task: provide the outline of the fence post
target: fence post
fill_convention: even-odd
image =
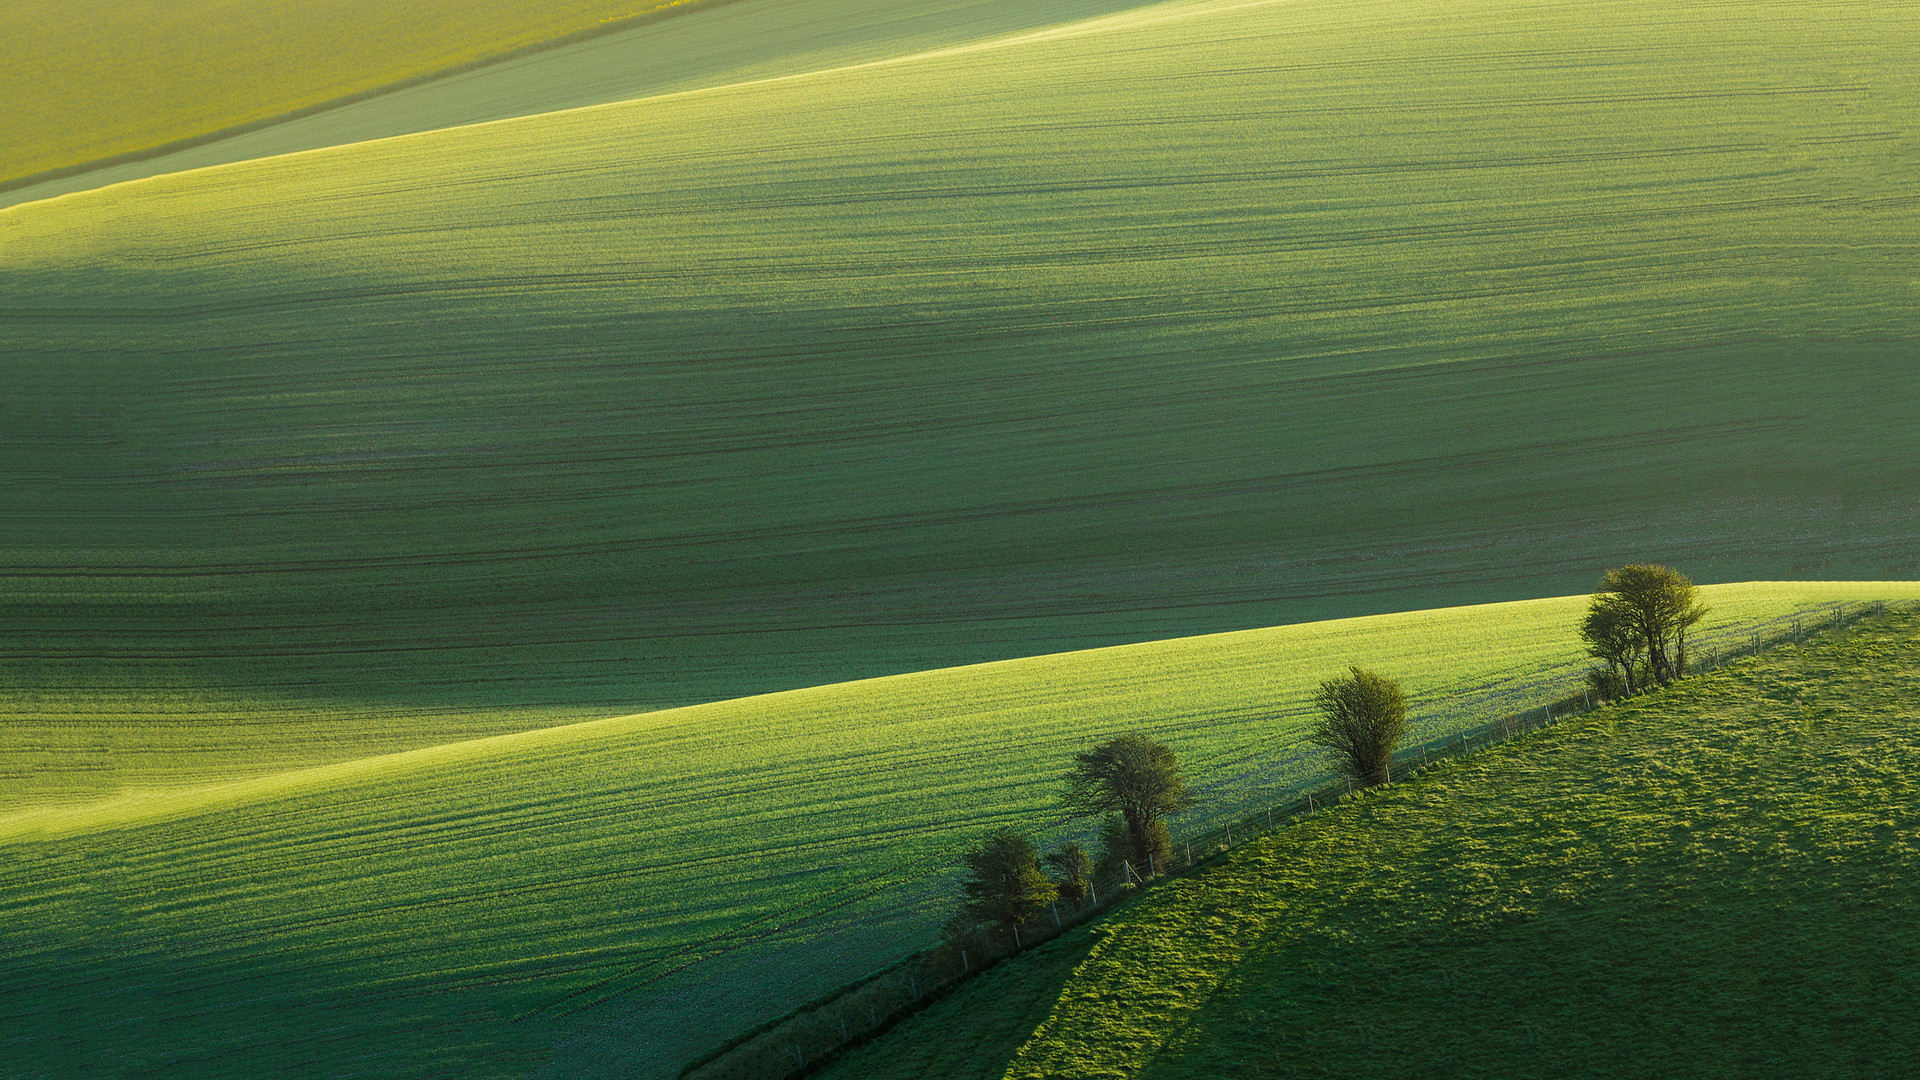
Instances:
[[[1050,908],[1056,923],[1056,928],[1061,929],[1063,928],[1057,907],[1057,903],[1050,901]]]
[[[1189,866],[1193,865],[1193,860],[1190,841],[1185,843],[1187,859]]]
[[[970,973],[970,960],[967,951],[963,947],[962,951],[963,961],[963,973]]]
[[[1311,791],[1308,796],[1309,812],[1312,813],[1315,809],[1313,796]]]
[[[849,1040],[849,1036],[845,1018],[843,1013],[838,1019],[843,1044]]]
[[[1266,810],[1266,814],[1267,824],[1270,829],[1273,825],[1272,812],[1272,808],[1269,806]]]
[[[1023,951],[1023,946],[1020,936],[1017,923],[1012,928],[1016,944],[1016,951]]]
[[[1157,865],[1157,861],[1154,853],[1149,851],[1149,869],[1150,867],[1149,877],[1158,876]]]

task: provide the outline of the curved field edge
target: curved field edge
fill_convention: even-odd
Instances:
[[[664,21],[658,17],[524,49],[509,57],[472,64],[406,85],[367,93],[345,103],[329,103],[299,117],[264,121],[242,133],[218,134],[178,149],[161,148],[120,164],[92,163],[73,175],[0,184],[0,209],[150,177],[455,127],[834,69],[946,47],[962,41],[1013,34],[1140,4],[1140,0],[1068,0],[1039,11],[1013,0],[947,0],[905,12],[883,0],[800,0],[774,5],[717,0],[699,5],[699,17]],[[682,6],[667,14],[695,14]]]
[[[1906,613],[1737,664],[1651,696],[1612,706],[1368,795],[1234,852],[1221,866],[1155,890],[1097,929],[1037,1027],[1004,1067],[1006,1080],[1058,1077],[1173,1077],[1290,1075],[1330,1068],[1383,1078],[1464,1072],[1522,1077],[1698,1075],[1898,1075],[1915,1050],[1920,988],[1913,972],[1916,840],[1909,826],[1920,806],[1920,723],[1907,678],[1920,664],[1920,616]],[[828,1076],[911,1075],[912,1050],[873,1047]]]
[[[827,716],[856,724],[899,713],[924,714],[932,703],[959,704],[960,711],[937,719],[955,726],[949,737],[964,742],[988,731],[1001,705],[1028,712],[1027,700],[1074,708],[1063,722],[1098,733],[1123,731],[1129,717],[1143,722],[1207,710],[1210,699],[1231,699],[1296,720],[1319,671],[1335,675],[1348,661],[1379,668],[1403,679],[1415,704],[1414,742],[1425,736],[1418,723],[1419,708],[1560,668],[1581,656],[1569,630],[1588,598],[1571,596],[1376,615],[1207,635],[978,664],[541,728],[356,759],[222,784],[151,788],[79,805],[48,805],[0,813],[0,837],[50,837],[98,828],[131,826],[175,816],[230,811],[255,800],[310,794],[356,784],[405,782],[406,774],[428,775],[566,747],[624,740],[641,742],[696,728],[724,739],[731,730],[767,731],[794,717]],[[1760,582],[1708,585],[1701,590],[1712,610],[1701,632],[1715,634],[1823,604],[1920,597],[1920,582]],[[1182,709],[1170,703],[1186,693],[1203,697]]]
[[[1100,735],[1138,727],[1175,744],[1221,817],[1321,776],[1319,757],[1300,746],[1304,693],[1348,662],[1372,663],[1407,680],[1424,735],[1487,719],[1444,708],[1576,663],[1571,627],[1582,596],[1280,627],[927,672],[501,736],[195,790],[138,794],[90,806],[20,810],[0,823],[6,944],[17,962],[0,992],[0,1017],[23,1060],[82,1047],[99,1075],[132,1074],[176,1060],[205,1076],[215,1060],[248,1063],[267,1030],[279,1059],[317,1070],[348,1040],[384,1074],[522,1069],[544,1055],[569,1076],[668,1067],[923,944],[950,904],[953,855],[985,828],[1008,823],[1053,830],[1060,763]],[[1707,587],[1722,629],[1827,602],[1916,595],[1911,583],[1773,583]],[[50,1027],[35,1018],[87,997],[100,981],[127,987]],[[382,1026],[407,1016],[443,1034],[409,1042]],[[273,1023],[263,1028],[245,1002],[272,1000]],[[327,1001],[353,1001],[352,1017],[328,1011]],[[146,1034],[116,1042],[125,1023]]]
[[[234,24],[258,23],[259,37],[225,38],[226,26],[212,18],[109,28],[107,44],[81,35],[62,41],[61,22],[88,23],[88,33],[99,33],[103,24],[139,13],[136,5],[106,4],[106,16],[89,21],[65,0],[42,11],[11,12],[14,33],[36,46],[13,55],[30,59],[10,65],[14,101],[39,105],[10,111],[11,130],[0,130],[0,141],[20,160],[0,160],[0,192],[178,152],[441,79],[735,0],[652,0],[636,12],[631,3],[546,4],[518,25],[489,24],[493,36],[477,41],[457,32],[409,41],[436,23],[489,25],[487,13],[472,3],[443,5],[437,12],[412,3],[404,20],[379,24],[389,14],[338,10],[256,12]],[[166,101],[201,115],[157,115],[129,124],[123,110],[104,110],[84,85],[61,82],[87,77],[118,82],[115,101],[136,100],[145,109]],[[357,72],[316,68],[311,60],[393,50],[396,37],[402,50],[384,65]],[[262,87],[255,83],[263,69],[304,85]],[[160,72],[161,63],[178,64],[184,56],[211,69]],[[207,98],[229,97],[225,111],[205,112]],[[343,31],[335,19],[346,19],[347,50],[327,40]],[[153,56],[127,55],[113,47],[158,50]],[[119,120],[120,130],[104,130],[103,111]],[[194,86],[190,95],[174,87]],[[15,9],[33,5],[13,0]],[[280,0],[281,8],[301,6]]]

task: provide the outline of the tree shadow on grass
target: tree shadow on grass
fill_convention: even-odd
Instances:
[[[1077,928],[996,965],[897,1025],[883,1038],[851,1050],[817,1075],[830,1080],[859,1080],[870,1077],[891,1080],[1001,1080],[1019,1049],[1051,1012],[1068,981],[1094,943],[1092,928],[1097,922]]]
[[[1406,926],[1346,937],[1321,937],[1289,946],[1255,964],[1190,1022],[1143,1075],[1152,1078],[1354,1075],[1385,1080],[1458,1076],[1511,1078],[1818,1077],[1903,1076],[1920,1052],[1920,938],[1912,926],[1913,891],[1883,881],[1770,881],[1736,878],[1717,882],[1621,883],[1589,901],[1466,933]]]

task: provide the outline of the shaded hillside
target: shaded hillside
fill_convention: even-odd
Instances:
[[[115,736],[91,761],[108,774],[44,774],[8,778],[8,796],[53,781],[151,786],[81,806],[0,807],[0,905],[17,915],[0,932],[11,965],[0,985],[0,1042],[30,1066],[89,1075],[252,1075],[270,1064],[307,1077],[362,1070],[389,1076],[510,1074],[552,1055],[564,1076],[657,1076],[724,1039],[925,944],[949,911],[955,854],[983,829],[1018,820],[1064,835],[1054,797],[1068,755],[1107,734],[1137,727],[1175,743],[1207,807],[1183,820],[1186,829],[1317,781],[1320,755],[1301,745],[1305,695],[1325,672],[1360,654],[1407,679],[1418,739],[1441,740],[1498,712],[1563,696],[1581,665],[1569,627],[1584,598],[1570,597],[1282,627],[906,675],[455,743],[229,783],[185,786],[211,769],[261,763],[262,750],[191,710]],[[1835,586],[1712,586],[1716,641],[1835,590]],[[289,732],[335,731],[337,753],[403,739],[413,716],[386,717],[390,730],[357,731],[350,716],[263,715]],[[350,1043],[353,1069],[336,1065]]]
[[[1237,851],[1222,865],[1163,887],[1006,982],[1027,987],[1023,997],[958,994],[827,1072],[837,1080],[866,1076],[1513,1076],[1901,1076],[1920,1047],[1915,821],[1920,819],[1920,711],[1912,686],[1920,664],[1920,618],[1910,613],[1766,656],[1434,770]],[[953,1047],[994,1051],[957,1067]]]

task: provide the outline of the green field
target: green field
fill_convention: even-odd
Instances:
[[[152,179],[0,211],[7,527],[0,563],[1,678],[26,717],[167,686],[225,712],[443,717],[410,745],[544,724],[554,710],[607,715],[984,660],[1356,614],[1577,592],[1605,565],[1654,557],[1711,580],[1913,577],[1920,558],[1915,304],[1911,55],[1920,45],[1912,6],[1764,2],[1731,20],[1715,5],[1309,2],[1166,4],[906,60],[438,132]],[[251,741],[266,765],[315,761],[311,724],[284,755],[268,721]]]
[[[1474,701],[1509,710],[1564,695],[1581,660],[1572,630],[1583,596],[1270,628],[913,674],[496,737],[213,786],[135,791],[81,806],[22,806],[0,817],[1,947],[11,959],[0,986],[0,1041],[25,1068],[99,1076],[252,1076],[270,1063],[298,1075],[514,1075],[551,1055],[560,1076],[660,1075],[726,1037],[922,945],[950,909],[955,852],[988,827],[1010,822],[1057,830],[1056,797],[1069,755],[1107,733],[1143,728],[1177,747],[1209,805],[1181,825],[1194,828],[1291,795],[1324,775],[1321,758],[1301,745],[1306,695],[1321,678],[1359,660],[1403,677],[1412,696],[1415,739],[1434,739],[1493,718]],[[1711,587],[1712,633],[1737,638],[1756,622],[1827,601],[1920,595],[1913,583],[1788,583]]]
[[[895,25],[872,2],[822,0],[818,47],[797,54],[762,35],[803,0],[748,0],[681,19],[688,91],[181,172],[0,209],[0,911],[0,1059],[20,1075],[656,1076],[722,1038],[923,942],[950,900],[941,868],[984,827],[1047,817],[1065,756],[1103,734],[1139,726],[1176,744],[1220,817],[1308,782],[1316,764],[1299,746],[1303,692],[1350,661],[1405,678],[1430,737],[1567,686],[1579,598],[1605,566],[1659,559],[1716,585],[1717,618],[1734,628],[1821,602],[1920,594],[1920,398],[1916,103],[1920,8],[1875,1],[1181,0],[1095,15],[1097,0],[1015,18],[999,0],[936,6],[996,13],[998,37]],[[108,133],[96,106],[14,69],[7,148]],[[94,79],[105,57],[74,60],[94,9],[13,3],[6,31],[49,43],[43,67]],[[421,7],[334,6],[393,53],[480,48]],[[152,25],[142,39],[179,57],[241,55],[238,7],[168,8],[217,21],[224,40]],[[325,73],[346,54],[300,43],[291,3],[253,6],[297,56],[246,52],[249,66]],[[115,97],[172,116],[131,47],[116,51]],[[483,3],[443,9],[471,28],[510,10],[551,22],[592,7]],[[209,108],[233,81],[197,67]],[[430,116],[426,97],[393,98],[394,115]]]
[[[264,121],[606,25],[704,0],[415,0],[402,4],[352,0],[0,0],[0,96],[9,106],[0,116],[0,185]]]
[[[0,207],[167,173],[439,129],[669,93],[679,93],[894,58],[1138,6],[1142,0],[1052,0],[1038,7],[1027,0],[918,0],[908,7],[889,0],[712,0],[668,9],[675,18],[646,18],[633,25],[392,90],[206,142],[13,187],[0,178]],[[29,57],[21,57],[15,72],[33,70]]]
[[[823,1073],[832,1080],[1078,1077],[1451,1076],[1554,1077],[1903,1077],[1920,1046],[1913,824],[1920,802],[1913,766],[1920,749],[1911,679],[1920,662],[1920,619],[1910,613],[1775,653],[1434,770],[1239,849],[1222,863],[1152,891],[1120,913],[988,975]]]

